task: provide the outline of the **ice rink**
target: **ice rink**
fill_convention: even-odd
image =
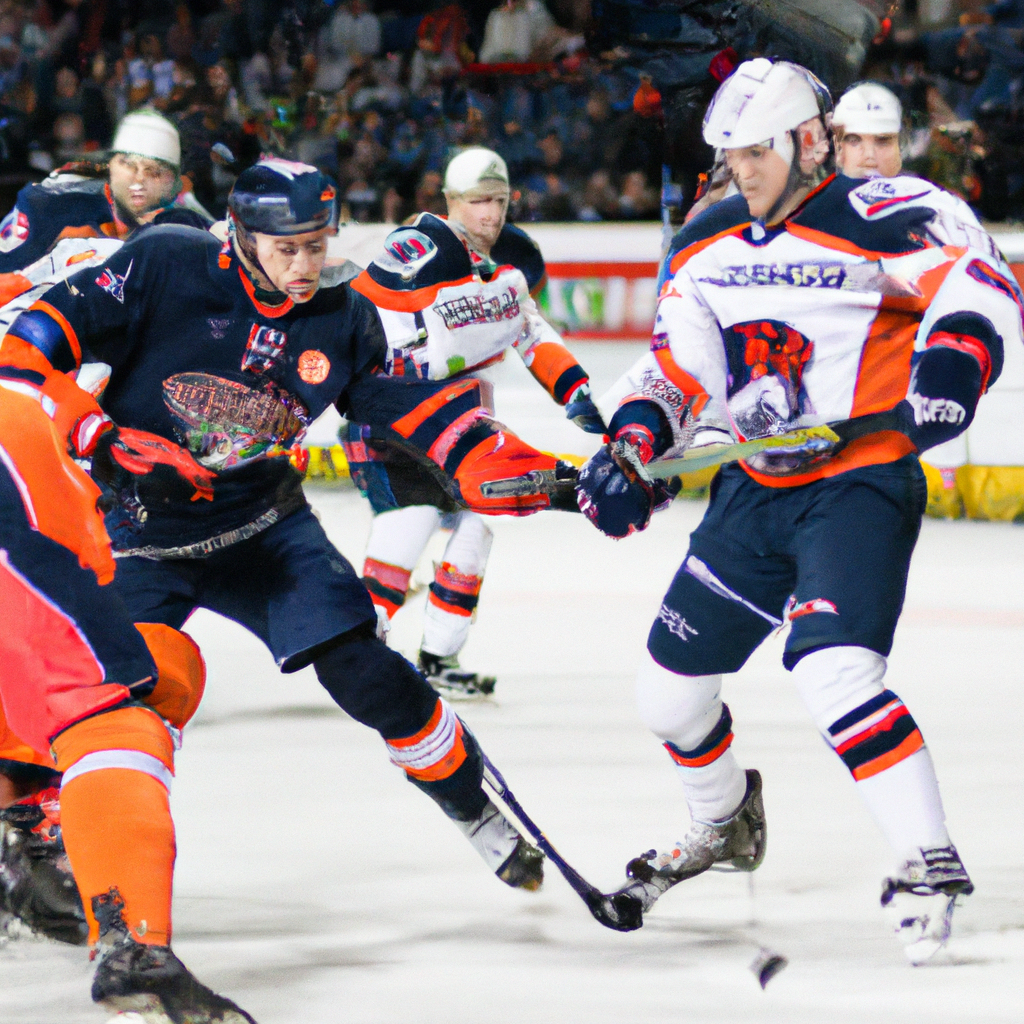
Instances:
[[[889,867],[885,848],[840,761],[824,747],[780,663],[782,637],[774,636],[726,686],[740,762],[763,773],[769,836],[767,861],[753,876],[709,874],[682,884],[662,899],[639,932],[622,935],[602,928],[552,867],[541,893],[516,892],[501,885],[437,808],[390,766],[379,738],[335,709],[310,671],[282,677],[257,641],[232,624],[200,612],[188,625],[209,659],[208,694],[179,754],[173,801],[178,837],[175,948],[203,981],[233,997],[262,1024],[838,1024],[1024,1022],[1024,760],[1021,749],[1024,630],[1024,529],[1004,524],[925,521],[887,682],[910,706],[936,761],[953,837],[978,889],[956,914],[954,938],[942,963],[914,970],[888,932],[878,906],[879,882]],[[499,676],[495,699],[459,708],[520,800],[571,863],[603,890],[617,886],[629,857],[683,836],[688,824],[680,787],[664,750],[637,720],[632,679],[654,613],[704,507],[680,500],[640,535],[613,543],[578,516],[560,513],[494,520],[495,540],[479,614],[462,663]],[[0,947],[1,1024],[102,1024],[107,1016],[89,1002],[87,951],[23,938]],[[569,425],[513,357],[496,374],[498,415],[534,443],[559,451],[591,451],[597,444]],[[369,509],[352,488],[310,490],[329,535],[358,567],[370,521]],[[576,345],[601,390],[643,350],[638,345]],[[397,615],[392,642],[411,655],[418,647],[422,593]],[[785,955],[790,963],[762,992],[748,967],[762,945]]]

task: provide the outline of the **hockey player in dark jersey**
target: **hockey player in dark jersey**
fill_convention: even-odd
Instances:
[[[354,281],[354,287],[372,299],[381,314],[389,344],[388,372],[404,379],[465,379],[503,358],[509,348],[516,351],[537,380],[582,429],[603,434],[605,426],[590,396],[588,375],[539,313],[534,298],[544,286],[547,272],[538,246],[522,230],[506,223],[509,195],[508,171],[500,155],[488,149],[471,148],[453,157],[446,170],[444,188],[449,217],[421,214],[388,237],[384,254]],[[461,668],[458,659],[475,613],[493,537],[485,517],[473,511],[446,512],[443,506],[417,505],[394,509],[367,480],[380,469],[361,462],[360,427],[353,426],[345,442],[357,482],[362,482],[375,512],[362,573],[375,604],[390,616],[404,604],[413,571],[432,535],[440,528],[452,530],[427,597],[419,664],[430,682],[443,693],[461,699],[491,694],[496,680]]]
[[[672,886],[718,864],[751,872],[764,857],[766,832],[760,775],[740,767],[732,749],[732,717],[721,696],[724,674],[736,672],[772,629],[791,623],[783,661],[830,748],[842,759],[893,852],[893,872],[883,881],[882,905],[914,964],[933,956],[948,939],[953,905],[974,887],[951,841],[930,754],[910,712],[883,681],[927,495],[917,455],[968,428],[980,398],[1001,373],[1004,345],[1022,344],[1021,293],[985,233],[944,216],[933,186],[911,177],[859,181],[831,174],[828,91],[803,67],[760,59],[743,63],[720,88],[705,118],[705,139],[723,151],[741,195],[723,200],[690,222],[675,241],[649,353],[627,374],[610,428],[612,443],[580,470],[580,506],[599,529],[618,538],[642,528],[670,493],[646,468],[655,457],[705,445],[782,435],[797,427],[831,424],[839,442],[800,441],[722,469],[712,484],[710,504],[652,625],[637,685],[641,716],[663,743],[679,772],[693,825],[686,837],[663,852],[649,851],[629,862],[627,890],[650,905]]]
[[[25,185],[18,194],[16,203],[0,224],[0,276],[18,272],[48,252],[62,238],[104,237],[124,239],[140,225],[151,223],[177,223],[206,229],[214,220],[183,185],[181,174],[181,154],[178,133],[173,124],[155,112],[139,111],[127,115],[117,127],[108,164],[61,168],[41,183]],[[0,305],[16,294],[17,280],[0,277]]]
[[[344,409],[384,360],[386,346],[374,305],[324,269],[326,238],[336,219],[335,190],[325,177],[306,165],[270,159],[242,173],[230,197],[231,239],[222,246],[210,235],[174,226],[154,227],[131,240],[98,271],[94,267],[52,288],[11,326],[0,351],[35,350],[59,370],[73,371],[84,356],[113,367],[104,407],[120,429],[101,440],[92,471],[118,498],[107,520],[119,566],[114,585],[136,623],[160,624],[177,631],[196,607],[207,607],[241,623],[263,640],[284,673],[312,664],[323,686],[351,716],[382,733],[390,759],[443,808],[499,877],[512,887],[538,888],[542,877],[542,854],[523,840],[481,789],[482,756],[474,737],[415,669],[376,637],[377,613],[359,577],[326,537],[301,493],[300,478],[284,455],[308,423],[333,402]],[[188,469],[193,454],[210,479],[193,474],[186,483],[174,467]]]

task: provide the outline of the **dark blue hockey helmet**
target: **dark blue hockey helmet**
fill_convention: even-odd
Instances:
[[[229,196],[228,205],[237,225],[248,232],[279,236],[298,235],[337,225],[337,190],[328,177],[311,165],[269,157],[240,173]]]

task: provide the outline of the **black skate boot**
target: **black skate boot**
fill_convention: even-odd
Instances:
[[[97,967],[92,986],[92,999],[106,1008],[134,1020],[139,1017],[148,1024],[256,1024],[253,1018],[230,1000],[218,995],[198,981],[174,954],[169,946],[143,945],[132,938],[122,916],[124,904],[119,892],[112,888],[107,894],[92,898],[92,907],[100,927]]]
[[[950,936],[953,911],[958,897],[970,895],[975,889],[954,846],[921,850],[921,858],[905,862],[898,875],[883,880],[881,904],[911,963],[916,966],[928,961],[946,945]]]
[[[0,812],[0,906],[32,932],[66,943],[80,945],[86,943],[88,930],[80,897],[65,850],[60,830],[58,793],[56,789],[48,789],[23,799]]]
[[[646,912],[670,887],[710,869],[752,872],[762,863],[766,848],[766,824],[762,796],[762,782],[758,770],[746,770],[747,787],[743,802],[731,818],[711,823],[694,822],[685,838],[670,850],[660,854],[651,850],[629,862],[625,871],[632,880],[618,890],[638,897]]]
[[[480,676],[474,672],[464,670],[460,668],[457,655],[439,656],[421,650],[419,654],[418,665],[432,687],[442,695],[451,700],[461,700],[482,699],[493,695],[497,679],[492,676]]]

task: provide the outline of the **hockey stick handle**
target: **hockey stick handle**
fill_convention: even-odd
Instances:
[[[500,772],[484,753],[485,780],[494,791],[520,821],[544,853],[555,865],[572,888],[582,897],[601,895],[599,890],[589,883],[561,856],[542,831],[527,814],[509,788]]]

